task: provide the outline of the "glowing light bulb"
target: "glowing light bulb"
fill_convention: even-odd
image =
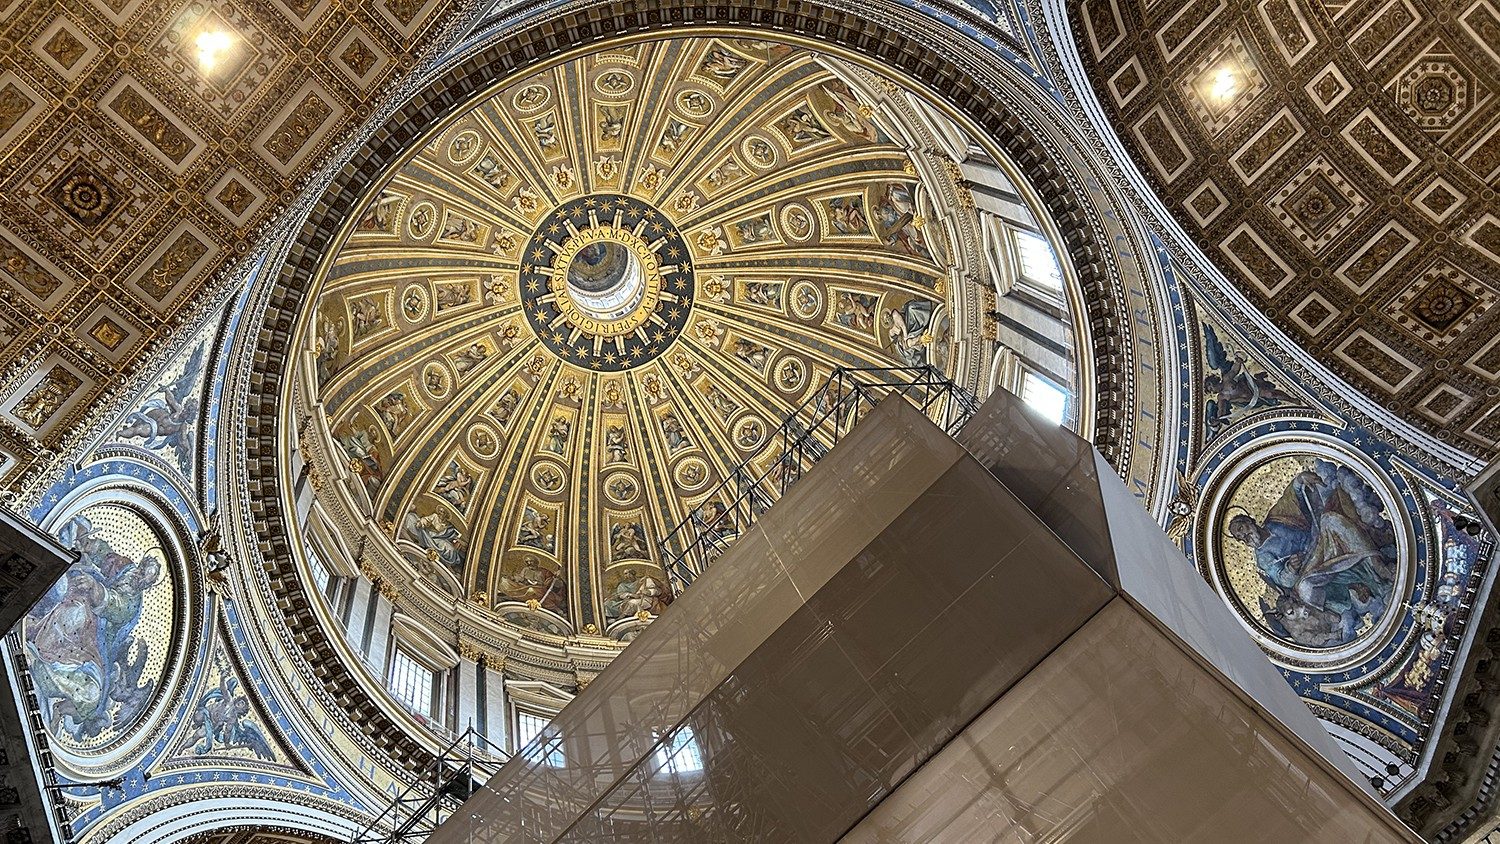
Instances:
[[[1217,103],[1222,104],[1226,103],[1234,97],[1238,90],[1239,84],[1238,75],[1232,67],[1226,65],[1219,68],[1211,80],[1208,91],[1209,97]]]
[[[210,30],[198,34],[195,41],[198,61],[201,69],[205,72],[211,72],[233,45],[233,41],[230,33],[220,30]]]

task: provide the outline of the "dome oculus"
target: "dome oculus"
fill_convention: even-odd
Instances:
[[[689,251],[679,231],[657,209],[639,199],[611,194],[594,194],[559,205],[541,222],[529,243],[518,279],[522,304],[528,324],[545,346],[560,358],[594,371],[609,372],[633,368],[658,357],[681,333],[690,315],[695,284]]]

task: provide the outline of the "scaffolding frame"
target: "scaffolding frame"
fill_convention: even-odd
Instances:
[[[663,566],[676,594],[683,592],[745,530],[886,397],[897,394],[910,402],[950,435],[955,435],[980,408],[977,396],[946,378],[935,366],[929,365],[898,367],[841,367],[833,370],[822,387],[789,413],[768,439],[779,444],[779,453],[758,467],[766,452],[744,459],[708,492],[706,499],[659,542]]]
[[[510,757],[507,752],[470,726],[436,755],[432,767],[422,772],[418,779],[397,795],[382,813],[374,818],[351,840],[351,844],[415,844],[424,840],[445,820],[457,812],[465,801]]]

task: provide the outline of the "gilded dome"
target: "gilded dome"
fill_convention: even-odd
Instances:
[[[304,399],[319,409],[317,431],[341,477],[319,491],[323,507],[369,526],[365,551],[404,561],[422,594],[445,595],[530,635],[625,637],[674,598],[656,548],[662,536],[703,505],[716,483],[746,459],[763,466],[776,457],[773,433],[787,413],[816,395],[836,367],[933,366],[972,389],[984,390],[993,349],[984,332],[982,250],[973,198],[946,146],[955,127],[900,86],[860,66],[801,46],[735,38],[696,37],[636,42],[577,57],[500,85],[444,122],[355,209],[323,267],[313,314],[302,326]]]

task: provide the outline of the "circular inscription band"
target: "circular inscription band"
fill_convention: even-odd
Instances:
[[[684,329],[691,309],[695,284],[688,247],[675,226],[651,205],[635,198],[611,194],[595,194],[566,202],[543,219],[529,242],[519,276],[520,295],[529,325],[544,345],[561,358],[584,368],[607,373],[637,367],[659,356]]]

